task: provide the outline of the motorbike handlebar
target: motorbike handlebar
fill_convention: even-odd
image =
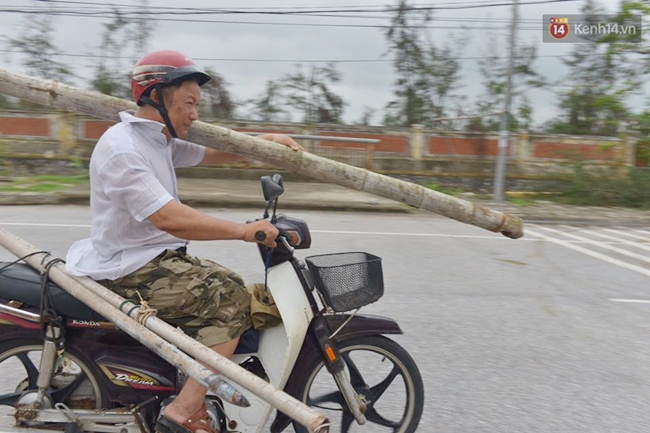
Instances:
[[[275,241],[277,241],[281,242],[287,249],[293,252],[294,250],[293,246],[290,243],[287,236],[283,236],[282,232]],[[260,230],[261,231],[257,231],[255,235],[255,239],[259,242],[263,242],[266,238],[266,233]]]

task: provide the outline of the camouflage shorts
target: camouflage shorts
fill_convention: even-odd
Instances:
[[[186,333],[207,346],[223,343],[238,337],[251,326],[250,307],[250,297],[240,276],[233,272],[213,262],[173,250],[168,250],[138,270],[126,276],[113,281],[103,280],[98,282],[126,299],[130,299],[137,303],[141,302],[137,293],[153,308],[158,310],[157,317],[175,326],[180,326]]]

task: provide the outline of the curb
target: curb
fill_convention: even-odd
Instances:
[[[477,205],[519,217],[526,223],[542,223],[558,225],[564,224],[577,226],[600,225],[612,225],[646,227],[650,226],[650,212],[630,209],[566,206],[546,203],[532,206],[517,207],[489,202],[468,200]],[[401,203],[384,200],[349,200],[329,198],[325,201],[306,200],[298,195],[294,197],[288,195],[281,199],[280,208],[288,210],[334,211],[417,214],[428,215],[442,218],[442,216],[429,211],[413,208]],[[0,192],[0,205],[28,206],[47,205],[72,205],[89,206],[89,196],[88,192],[72,190],[46,193],[23,192],[19,193]],[[243,209],[262,209],[265,203],[261,197],[243,194],[195,194],[191,193],[180,194],[183,203],[197,207]]]
[[[16,193],[10,193],[0,192],[0,205],[52,205],[61,204],[61,197],[59,193],[32,193],[28,192]]]
[[[377,212],[396,213],[411,213],[417,210],[406,205],[395,202],[396,203],[351,202],[343,201],[312,202],[308,203],[303,200],[293,199],[286,197],[280,202],[281,209],[296,210]],[[26,206],[35,205],[89,205],[89,195],[78,192],[32,193],[0,193],[0,205]],[[224,195],[207,196],[187,194],[180,194],[181,201],[185,204],[197,207],[264,209],[264,200],[260,197]]]

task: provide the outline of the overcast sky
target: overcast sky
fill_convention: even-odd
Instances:
[[[294,69],[294,62],[277,62],[277,60],[303,61],[320,60],[384,60],[379,62],[341,62],[336,64],[344,79],[333,89],[348,102],[344,115],[346,123],[358,120],[367,106],[380,110],[373,120],[378,123],[384,107],[391,99],[395,77],[390,57],[386,55],[387,43],[382,29],[369,27],[318,27],[313,24],[385,25],[389,22],[385,14],[384,19],[360,18],[380,14],[363,13],[351,18],[310,17],[285,15],[212,15],[183,17],[189,20],[202,19],[221,22],[199,23],[158,21],[154,23],[154,30],[148,45],[149,50],[176,49],[192,57],[203,67],[210,67],[223,75],[230,84],[230,90],[239,101],[261,94],[267,80],[279,78]],[[462,92],[472,100],[481,90],[477,57],[484,56],[490,44],[498,44],[504,51],[512,10],[511,6],[434,11],[434,25],[445,27],[430,31],[434,40],[441,43],[461,34],[460,23],[473,28],[469,33],[470,40],[458,56],[470,58],[461,60]],[[542,14],[578,14],[583,1],[569,1],[561,3],[527,4],[536,0],[520,0],[519,5],[520,28],[517,41],[537,44],[539,57],[535,64],[539,72],[552,82],[563,78],[567,72],[558,56],[568,54],[572,46],[568,44],[550,44],[542,42]],[[372,0],[278,0],[269,5],[268,0],[185,0],[181,2],[166,0],[150,0],[148,5],[193,8],[228,8],[240,10],[247,8],[302,8],[365,7],[396,4],[396,2]],[[55,18],[55,44],[62,53],[77,55],[97,54],[105,18],[59,16]],[[557,112],[555,96],[549,91],[531,91],[528,95],[533,102],[535,120],[538,124],[555,116]],[[0,12],[0,35],[16,37],[24,26],[25,14]],[[419,0],[415,4],[445,7],[484,4],[511,3],[511,0],[460,0],[428,1]],[[55,2],[57,7],[75,7],[74,3],[101,5],[137,5],[139,0],[93,1],[72,0]],[[24,73],[19,55],[6,52],[6,47],[0,47],[1,67]],[[60,57],[74,65],[77,73],[87,74],[94,60],[82,57]],[[0,10],[21,7],[32,7],[39,2],[29,0],[0,0]],[[599,0],[608,12],[614,13],[620,0]],[[289,26],[280,23],[307,24]],[[475,27],[491,27],[492,31]],[[249,24],[241,21],[267,23]],[[269,61],[240,61],[244,59]],[[636,103],[644,100],[641,94]],[[237,21],[241,23],[228,23],[224,21]]]

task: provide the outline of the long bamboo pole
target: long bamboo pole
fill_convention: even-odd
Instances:
[[[513,239],[523,236],[523,222],[520,218],[494,210],[414,184],[324,158],[305,152],[295,152],[284,146],[218,126],[196,121],[190,131],[189,140],[211,148],[273,164],[293,172],[397,201],[491,231],[498,232]],[[126,110],[134,110],[137,106],[131,102],[85,90],[79,89],[54,81],[32,77],[0,69],[0,92],[32,102],[73,112],[77,112],[112,121],[119,121],[118,112]]]
[[[311,408],[222,356],[154,316],[148,317],[143,326],[135,320],[139,309],[133,310],[133,304],[124,304],[124,299],[87,277],[75,277],[68,274],[61,263],[54,263],[51,267],[49,275],[52,280],[69,293],[114,323],[119,327],[178,368],[210,389],[225,400],[235,404],[248,406],[248,402],[243,395],[222,378],[177,349],[182,350],[258,396],[308,428],[310,432],[327,433],[329,420]],[[41,250],[4,229],[0,228],[0,244],[18,257],[24,257],[29,265],[42,272],[47,264],[55,258],[46,253],[33,254]],[[120,307],[130,312],[128,316]]]

